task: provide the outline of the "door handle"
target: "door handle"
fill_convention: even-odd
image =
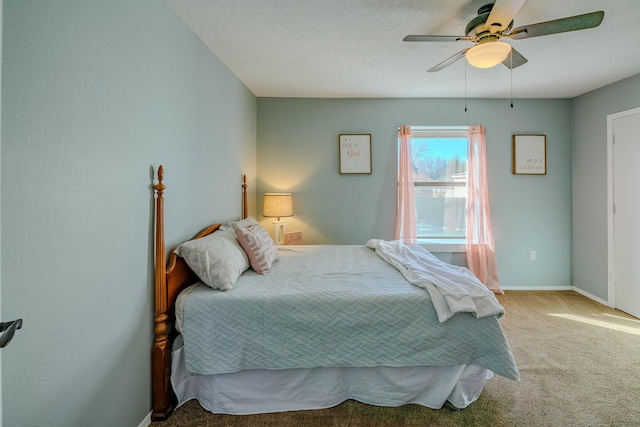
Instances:
[[[4,348],[9,344],[13,337],[15,333],[16,329],[21,329],[22,325],[22,319],[18,319],[10,322],[4,322],[0,323],[0,332],[3,332],[0,336],[0,348]]]

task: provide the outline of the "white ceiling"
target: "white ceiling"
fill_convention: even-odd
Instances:
[[[402,42],[403,37],[410,34],[463,35],[468,22],[477,15],[477,9],[491,0],[165,0],[184,21],[257,97],[406,98],[462,98],[466,96],[470,98],[509,98],[513,89],[513,98],[571,98],[627,77],[640,73],[640,43],[635,36],[640,20],[640,0],[528,0],[515,17],[514,27],[601,10],[605,11],[604,21],[597,28],[519,40],[506,40],[530,61],[512,72],[502,65],[489,69],[476,69],[461,60],[434,74],[425,71],[464,48],[472,46],[471,42],[437,43]]]

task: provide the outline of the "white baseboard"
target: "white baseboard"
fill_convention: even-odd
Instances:
[[[604,300],[589,293],[581,289],[574,286],[572,288],[575,292],[579,293],[584,296],[602,304],[606,306],[610,307],[608,301]]]
[[[152,412],[149,412],[149,413],[138,426],[139,427],[148,427],[151,423],[151,416]]]
[[[526,286],[501,286],[501,289],[506,291],[507,290],[518,291],[516,290],[529,291],[534,291],[538,290],[543,291],[559,291],[574,290],[573,286],[530,286],[532,287]]]
[[[507,286],[501,286],[501,289],[505,291],[509,290],[514,291],[519,291],[517,290],[526,291],[562,291],[571,290],[576,292],[586,297],[604,305],[610,307],[607,301],[593,295],[581,289],[574,286],[545,286],[541,287],[535,286],[529,287]]]

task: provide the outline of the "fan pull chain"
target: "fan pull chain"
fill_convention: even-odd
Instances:
[[[464,111],[467,112],[467,62],[465,59],[464,78],[464,90],[465,106]]]
[[[512,109],[513,107],[513,50],[511,50],[510,53],[510,81],[511,79],[510,86],[511,84],[510,93],[510,99],[511,103],[510,105]]]

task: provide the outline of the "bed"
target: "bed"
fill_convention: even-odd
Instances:
[[[156,220],[155,337],[152,350],[153,420],[166,419],[176,407],[193,398],[212,413],[245,414],[326,408],[350,399],[381,406],[400,406],[411,402],[436,409],[446,404],[462,409],[477,400],[487,380],[496,374],[518,382],[519,372],[498,321],[504,311],[489,290],[479,288],[452,306],[450,290],[470,280],[468,270],[446,265],[421,248],[372,239],[365,245],[313,245],[276,247],[258,223],[247,215],[246,179],[242,184],[242,220],[211,225],[171,252],[165,265],[163,168],[159,166],[156,192]],[[406,267],[415,262],[423,272]],[[241,257],[243,266],[231,265]],[[232,252],[233,262],[226,259]]]

